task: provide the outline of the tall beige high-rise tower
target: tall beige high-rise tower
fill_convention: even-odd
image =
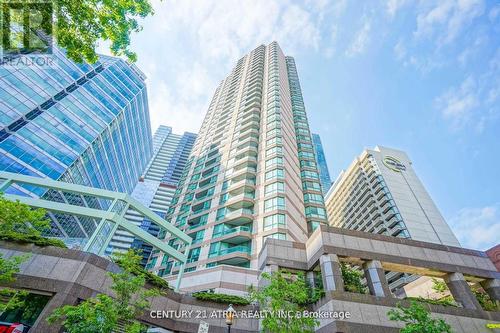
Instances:
[[[284,55],[278,44],[274,42],[267,46],[261,45],[239,60],[227,78],[222,81],[216,90],[200,130],[185,171],[181,179],[166,219],[186,231],[193,239],[181,287],[185,290],[202,290],[207,289],[245,291],[248,285],[255,284],[259,269],[257,258],[266,237],[305,242],[310,234],[318,225],[327,221],[314,150],[294,59]],[[174,266],[171,260],[159,253],[153,253],[148,266],[161,276],[177,275],[181,266]],[[176,240],[162,234],[166,241],[175,247]]]

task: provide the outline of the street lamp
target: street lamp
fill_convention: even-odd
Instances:
[[[232,304],[231,303],[226,311],[226,316],[225,314],[226,319],[227,320],[225,320],[228,327],[228,333],[232,332],[231,331],[231,325],[232,325],[234,320],[234,316],[236,312],[232,306]]]

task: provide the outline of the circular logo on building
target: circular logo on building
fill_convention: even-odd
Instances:
[[[385,156],[383,160],[384,165],[390,169],[396,172],[406,171],[406,166],[401,162],[397,159],[391,156]]]

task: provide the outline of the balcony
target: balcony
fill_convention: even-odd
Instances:
[[[259,135],[259,130],[254,129],[250,129],[250,130],[243,132],[242,131],[239,135],[239,141],[242,141],[250,137],[254,137],[258,139]]]
[[[242,126],[243,126],[249,122],[255,122],[260,123],[260,115],[257,113],[250,113],[243,115],[240,119]]]
[[[255,179],[242,178],[241,180],[237,180],[241,178],[237,177],[233,177],[232,180],[231,184],[228,188],[228,192],[232,195],[237,195],[249,189],[255,189],[255,183],[256,185]],[[246,173],[242,174],[246,177]]]
[[[213,234],[212,237],[213,239],[218,238],[222,238],[225,243],[234,244],[239,244],[250,241],[252,237],[252,229],[250,226],[228,227],[224,225],[226,228],[222,231]]]
[[[239,146],[237,150],[238,156],[237,154],[235,158],[237,158],[245,155],[250,156],[257,156],[258,154],[258,149],[257,145],[249,143],[250,144]]]
[[[247,137],[246,139],[242,140],[238,140],[238,146],[237,148],[238,150],[243,148],[246,146],[251,145],[257,148],[258,148],[258,144],[259,142],[258,137]]]
[[[255,167],[249,167],[241,169],[233,172],[230,176],[231,176],[231,180],[233,183],[238,182],[241,180],[251,177],[255,177],[257,170]]]
[[[248,208],[253,207],[254,204],[255,194],[254,192],[243,192],[243,193],[233,196],[232,196],[226,201],[225,206],[229,208],[235,209],[244,208]]]
[[[257,157],[253,156],[248,156],[248,155],[243,158],[236,160],[236,158],[232,164],[229,168],[232,168],[236,170],[239,170],[246,167],[252,167],[256,168],[257,166]]]
[[[221,220],[225,223],[233,225],[243,225],[249,223],[253,221],[253,210],[248,208],[242,208],[231,212],[226,213],[225,217]]]
[[[251,254],[251,247],[244,245],[239,245],[219,250],[218,252],[209,253],[209,258],[214,258],[216,263],[220,264],[235,265],[240,265],[247,262],[251,259],[250,252]]]

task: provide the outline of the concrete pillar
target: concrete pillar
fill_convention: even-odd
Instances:
[[[500,301],[500,280],[498,279],[488,279],[482,282],[481,281],[481,285],[486,292],[490,297],[492,301],[496,302],[498,304]]]
[[[314,288],[316,287],[315,282],[315,278],[314,271],[308,271],[306,274],[306,280],[310,288]]]
[[[323,287],[325,291],[344,291],[344,282],[342,276],[340,262],[336,254],[325,254],[320,257],[320,264],[322,276],[323,283]]]
[[[49,301],[45,307],[42,311],[32,327],[31,326],[30,332],[58,333],[60,332],[61,328],[61,324],[49,324],[46,320],[47,317],[50,316],[55,309],[65,305],[75,305],[78,301],[77,297],[63,292],[59,292],[54,295]]]
[[[266,265],[263,270],[263,274],[264,272],[272,275],[273,273],[278,271],[280,266],[273,264],[269,265]],[[260,275],[258,284],[259,288],[265,287],[269,285],[270,283],[270,281],[261,277]]]
[[[444,279],[453,297],[456,302],[461,304],[464,308],[476,310],[483,309],[479,303],[470,288],[462,273],[449,273]]]
[[[371,260],[363,263],[363,268],[365,273],[365,277],[367,281],[367,285],[371,295],[383,297],[391,297],[391,292],[388,283],[385,276],[385,272],[381,265],[380,261],[375,260]]]

